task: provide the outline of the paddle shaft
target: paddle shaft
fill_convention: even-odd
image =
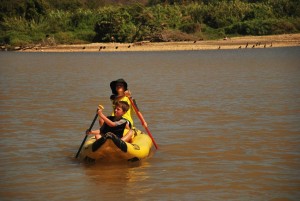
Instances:
[[[145,124],[145,121],[143,119],[139,110],[132,99],[132,97],[130,97],[129,99],[131,103],[131,104],[133,107],[135,111],[143,126],[147,132],[151,139],[156,149],[158,149],[158,147],[151,133],[148,128]]]
[[[75,158],[78,158],[80,152],[88,136],[88,134],[86,134],[86,135],[82,142],[76,155]],[[98,116],[98,113],[97,113],[94,118],[92,123],[89,128],[88,131],[92,131],[91,130],[93,127],[96,120]]]

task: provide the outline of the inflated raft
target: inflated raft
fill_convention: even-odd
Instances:
[[[150,137],[146,134],[138,130],[133,130],[134,134],[132,139],[130,143],[123,141],[112,133],[108,133],[97,140],[93,137],[88,139],[83,146],[79,155],[79,159],[86,161],[94,161],[98,160],[109,161],[137,161],[148,157],[152,146],[152,141]]]

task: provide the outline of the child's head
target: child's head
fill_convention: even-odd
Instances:
[[[129,109],[129,104],[125,101],[117,101],[115,104],[115,116],[121,116],[125,114]]]
[[[110,87],[112,91],[113,94],[116,95],[123,95],[124,91],[126,91],[128,86],[125,80],[123,79],[119,79],[114,81],[113,80],[110,84]]]

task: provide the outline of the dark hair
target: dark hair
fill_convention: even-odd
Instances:
[[[118,95],[117,90],[116,92],[116,87],[117,83],[123,83],[124,85],[125,92],[128,88],[128,86],[125,80],[121,78],[119,79],[118,79],[114,81],[113,80],[110,84],[110,87],[112,91],[112,94],[117,95]]]
[[[115,106],[116,108],[118,106],[122,108],[122,110],[126,113],[129,109],[129,104],[125,101],[116,101]]]

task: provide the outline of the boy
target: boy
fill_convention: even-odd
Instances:
[[[122,140],[128,142],[131,140],[133,133],[131,129],[131,127],[130,122],[122,117],[127,111],[128,111],[129,107],[128,103],[125,101],[117,101],[115,104],[114,116],[110,116],[106,117],[102,112],[102,108],[98,107],[98,111],[97,111],[100,118],[103,119],[104,123],[101,127],[100,129],[89,132],[87,130],[87,134],[94,134],[96,139],[96,140],[100,139],[102,134],[102,136],[109,132],[114,134]],[[124,130],[125,128],[129,130],[123,137],[123,134]]]

